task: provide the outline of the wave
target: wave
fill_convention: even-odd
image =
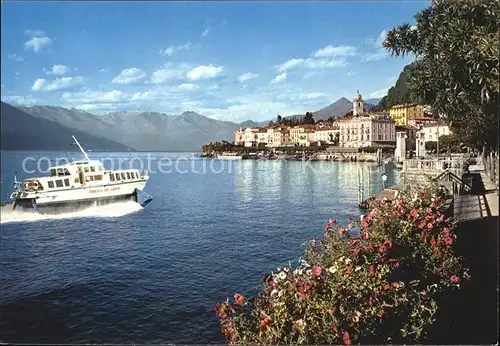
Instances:
[[[138,203],[131,201],[127,201],[99,206],[94,206],[65,213],[59,214],[41,214],[29,211],[12,210],[12,205],[6,205],[1,207],[0,212],[0,224],[19,222],[34,222],[48,220],[57,220],[75,218],[111,218],[118,217],[137,212],[143,209]]]

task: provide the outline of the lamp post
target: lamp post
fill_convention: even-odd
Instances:
[[[384,174],[383,172],[381,176],[382,182],[382,190],[385,190],[385,183],[387,179],[387,175],[384,171]]]
[[[438,125],[436,133],[437,139],[437,158],[439,161],[439,125]]]

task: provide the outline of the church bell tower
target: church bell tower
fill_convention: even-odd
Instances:
[[[356,116],[362,115],[364,111],[363,106],[363,102],[364,102],[361,95],[358,90],[353,101],[353,115]]]

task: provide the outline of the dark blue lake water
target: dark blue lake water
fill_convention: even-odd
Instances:
[[[399,174],[388,167],[378,168],[373,164],[349,163],[269,161],[221,161],[200,159],[191,154],[162,153],[148,154],[113,153],[107,154],[90,153],[92,158],[102,159],[107,168],[128,167],[145,168],[150,171],[150,179],[145,189],[155,200],[143,209],[129,203],[57,217],[38,217],[14,214],[3,207],[1,217],[0,278],[0,341],[10,343],[206,343],[223,341],[213,307],[215,303],[237,292],[254,293],[264,274],[277,267],[296,262],[308,240],[320,237],[327,219],[334,217],[345,222],[348,216],[357,217],[358,169],[363,166],[365,193],[379,191],[381,183],[380,175],[385,170],[388,175],[387,185],[396,182]],[[51,160],[67,158],[81,159],[77,153],[29,153],[1,152],[1,198],[4,203],[10,194],[14,171],[18,171],[18,180],[45,172]]]

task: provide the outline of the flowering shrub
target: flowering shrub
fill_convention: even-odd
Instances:
[[[215,309],[220,320],[222,331],[230,344],[283,344],[298,343],[302,344],[403,343],[413,343],[425,340],[427,329],[434,321],[441,295],[449,289],[459,289],[463,280],[470,277],[454,254],[452,248],[455,238],[452,221],[443,214],[443,200],[436,194],[422,190],[414,190],[411,194],[399,196],[389,203],[370,202],[370,211],[357,226],[351,220],[345,228],[331,218],[325,228],[325,236],[316,241],[311,242],[296,268],[284,268],[264,277],[263,289],[251,300],[238,293],[232,298],[216,304]],[[353,236],[354,230],[358,230],[358,236]]]

